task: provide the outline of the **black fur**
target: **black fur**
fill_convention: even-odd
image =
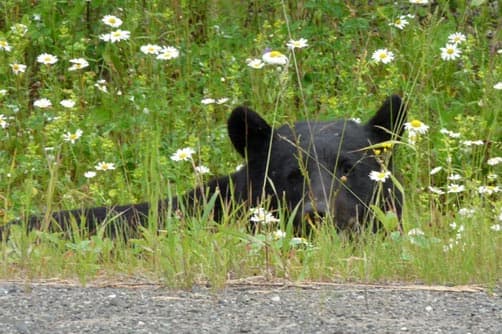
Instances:
[[[188,215],[201,207],[215,192],[219,192],[213,211],[213,219],[220,220],[226,207],[237,204],[247,208],[257,205],[268,199],[270,208],[277,208],[284,202],[290,211],[296,209],[295,224],[298,228],[306,219],[321,221],[326,217],[341,230],[353,230],[363,226],[367,217],[369,205],[374,201],[375,182],[369,179],[369,173],[382,167],[368,146],[389,140],[401,135],[406,117],[406,110],[399,96],[393,95],[386,100],[378,111],[367,123],[362,125],[350,120],[342,120],[327,122],[298,122],[291,126],[287,125],[274,129],[259,115],[247,107],[237,107],[228,119],[228,134],[235,148],[246,160],[247,164],[240,170],[230,175],[214,179],[178,198],[162,200],[157,205],[159,218],[166,217],[166,212],[174,212],[182,207]],[[92,232],[106,220],[116,216],[121,228],[136,231],[139,225],[147,226],[150,207],[149,202],[131,205],[90,208],[56,212],[51,215],[50,229],[68,231],[71,223],[84,224]],[[402,202],[402,194],[395,190],[391,182],[383,183],[383,196],[380,207],[385,210],[394,210],[400,217]],[[40,229],[44,220],[40,215],[27,218],[27,229]]]

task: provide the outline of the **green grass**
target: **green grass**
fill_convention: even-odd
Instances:
[[[406,200],[403,221],[405,233],[364,233],[355,240],[348,240],[327,226],[305,242],[293,239],[290,225],[284,218],[280,223],[287,236],[275,240],[270,234],[278,227],[252,235],[246,228],[247,220],[229,212],[220,226],[199,216],[169,221],[163,233],[157,234],[154,226],[145,230],[141,238],[125,241],[75,231],[70,239],[58,234],[35,231],[27,235],[14,228],[10,240],[0,241],[0,277],[77,277],[83,282],[102,275],[140,275],[165,282],[169,286],[187,287],[206,280],[221,287],[227,279],[260,275],[298,280],[345,281],[406,281],[449,284],[477,283],[491,285],[500,283],[502,264],[502,232],[495,229],[501,225],[501,193],[479,194],[479,187],[499,185],[501,165],[488,165],[488,159],[502,156],[500,114],[502,107],[502,91],[493,87],[502,80],[501,34],[498,14],[484,1],[473,1],[471,5],[453,1],[438,1],[426,6],[380,1],[378,5],[337,1],[254,1],[252,6],[234,1],[79,1],[69,4],[43,0],[39,2],[6,0],[0,3],[0,41],[7,41],[12,50],[0,50],[0,89],[6,89],[0,98],[0,113],[7,125],[0,129],[0,225],[22,215],[60,209],[130,203],[157,199],[188,190],[211,176],[195,176],[194,165],[207,165],[215,176],[231,173],[242,162],[226,137],[225,121],[234,105],[248,103],[269,121],[279,124],[305,119],[327,120],[344,117],[368,119],[387,95],[400,92],[408,100],[410,120],[417,119],[431,127],[414,145],[408,145],[406,134],[396,156]],[[280,71],[269,65],[257,70],[246,65],[246,58],[260,58],[266,47],[278,50],[291,58],[290,66]],[[101,41],[99,35],[115,30],[100,21],[106,15],[114,15],[124,20],[120,29],[130,31],[130,39],[114,43]],[[140,47],[146,43],[177,47],[181,56],[170,60],[158,60],[141,52]],[[460,44],[461,57],[450,61],[441,60],[441,51],[454,31],[464,33],[468,40]],[[169,156],[181,147],[195,148],[194,163],[172,161]],[[374,51],[385,47],[396,56],[389,64],[376,63],[370,58]],[[83,175],[101,161],[115,163],[116,169],[98,173],[93,179]],[[307,38],[309,46],[291,53],[285,46],[288,39]],[[389,22],[406,13],[415,15],[403,30],[389,26]],[[58,56],[58,62],[49,66],[37,63],[37,56],[44,52]],[[90,67],[69,72],[72,58],[86,58]],[[83,135],[73,144],[62,139],[63,134],[82,129]],[[44,97],[52,101],[51,109],[34,108],[33,101]],[[230,98],[223,104],[201,104],[202,98]],[[10,65],[16,62],[27,66],[26,71],[15,76]],[[75,107],[67,110],[58,103],[65,98],[75,100]],[[459,193],[445,192],[452,182],[466,187]],[[15,24],[25,24],[27,33],[10,30]],[[440,132],[443,127],[459,134],[455,139]],[[94,86],[100,80],[106,80],[106,93]],[[465,140],[482,140],[481,145],[466,146]],[[431,193],[429,186],[440,188],[445,194]],[[472,215],[460,215],[462,208],[473,209]],[[447,177],[458,173],[462,179],[454,182]],[[437,174],[429,175],[433,167],[443,167]],[[420,235],[408,235],[414,228],[424,232]]]

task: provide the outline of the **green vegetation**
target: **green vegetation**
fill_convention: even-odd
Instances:
[[[151,201],[184,191],[214,175],[229,174],[242,162],[226,136],[225,120],[236,104],[250,104],[271,123],[280,124],[302,119],[369,118],[388,94],[401,93],[409,104],[410,123],[395,158],[400,170],[399,180],[405,190],[404,234],[393,232],[394,217],[378,214],[388,230],[375,235],[366,232],[352,241],[336,234],[333,228],[326,225],[308,240],[295,238],[285,218],[253,235],[245,229],[249,217],[239,218],[230,212],[221,225],[210,221],[207,207],[199,217],[172,218],[159,234],[154,225],[144,230],[141,238],[124,241],[75,229],[70,239],[57,233],[34,231],[27,235],[15,227],[9,240],[0,241],[0,277],[78,277],[84,282],[98,275],[141,275],[183,288],[206,280],[219,287],[228,279],[260,275],[298,280],[347,281],[411,281],[452,284],[477,283],[495,285],[502,276],[502,218],[501,177],[502,44],[499,13],[485,1],[438,1],[425,5],[388,1],[359,2],[326,0],[282,1],[141,1],[34,1],[2,0],[0,10],[0,224],[25,215],[61,209]],[[267,48],[280,52],[290,60],[286,66],[262,65],[261,58]],[[192,162],[171,159],[180,148],[193,148]],[[287,41],[306,39],[308,46],[288,49]],[[209,167],[211,174],[195,173],[199,166]]]

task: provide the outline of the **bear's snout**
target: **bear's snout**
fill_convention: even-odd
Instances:
[[[305,203],[303,207],[302,216],[304,220],[310,224],[316,225],[322,222],[327,215],[329,210],[327,204],[322,201],[317,201],[314,203],[310,202]]]

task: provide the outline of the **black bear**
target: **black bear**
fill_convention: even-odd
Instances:
[[[393,210],[400,218],[402,203],[402,194],[394,187],[390,178],[384,179],[380,183],[369,178],[371,172],[383,173],[392,170],[391,154],[377,154],[386,147],[385,143],[402,135],[407,110],[399,96],[393,95],[387,99],[374,116],[364,125],[351,120],[341,120],[325,122],[305,121],[274,128],[255,112],[245,106],[234,109],[228,120],[228,134],[235,148],[247,163],[242,169],[230,175],[214,179],[180,197],[158,201],[157,209],[161,218],[166,216],[166,211],[172,212],[181,208],[189,214],[206,203],[210,199],[216,199],[212,204],[213,219],[218,221],[229,206],[251,208],[266,203],[268,209],[284,208],[295,215],[294,220],[296,229],[306,222],[320,223],[326,221],[334,223],[337,229],[355,231],[363,227],[370,217],[370,205],[377,204],[384,211]],[[88,208],[56,212],[43,218],[34,216],[27,219],[27,229],[41,228],[44,220],[51,230],[68,230],[70,222],[84,225],[92,232],[102,223],[110,220],[119,221],[126,228],[137,229],[138,225],[147,225],[149,213],[152,209],[149,202],[124,206]]]

